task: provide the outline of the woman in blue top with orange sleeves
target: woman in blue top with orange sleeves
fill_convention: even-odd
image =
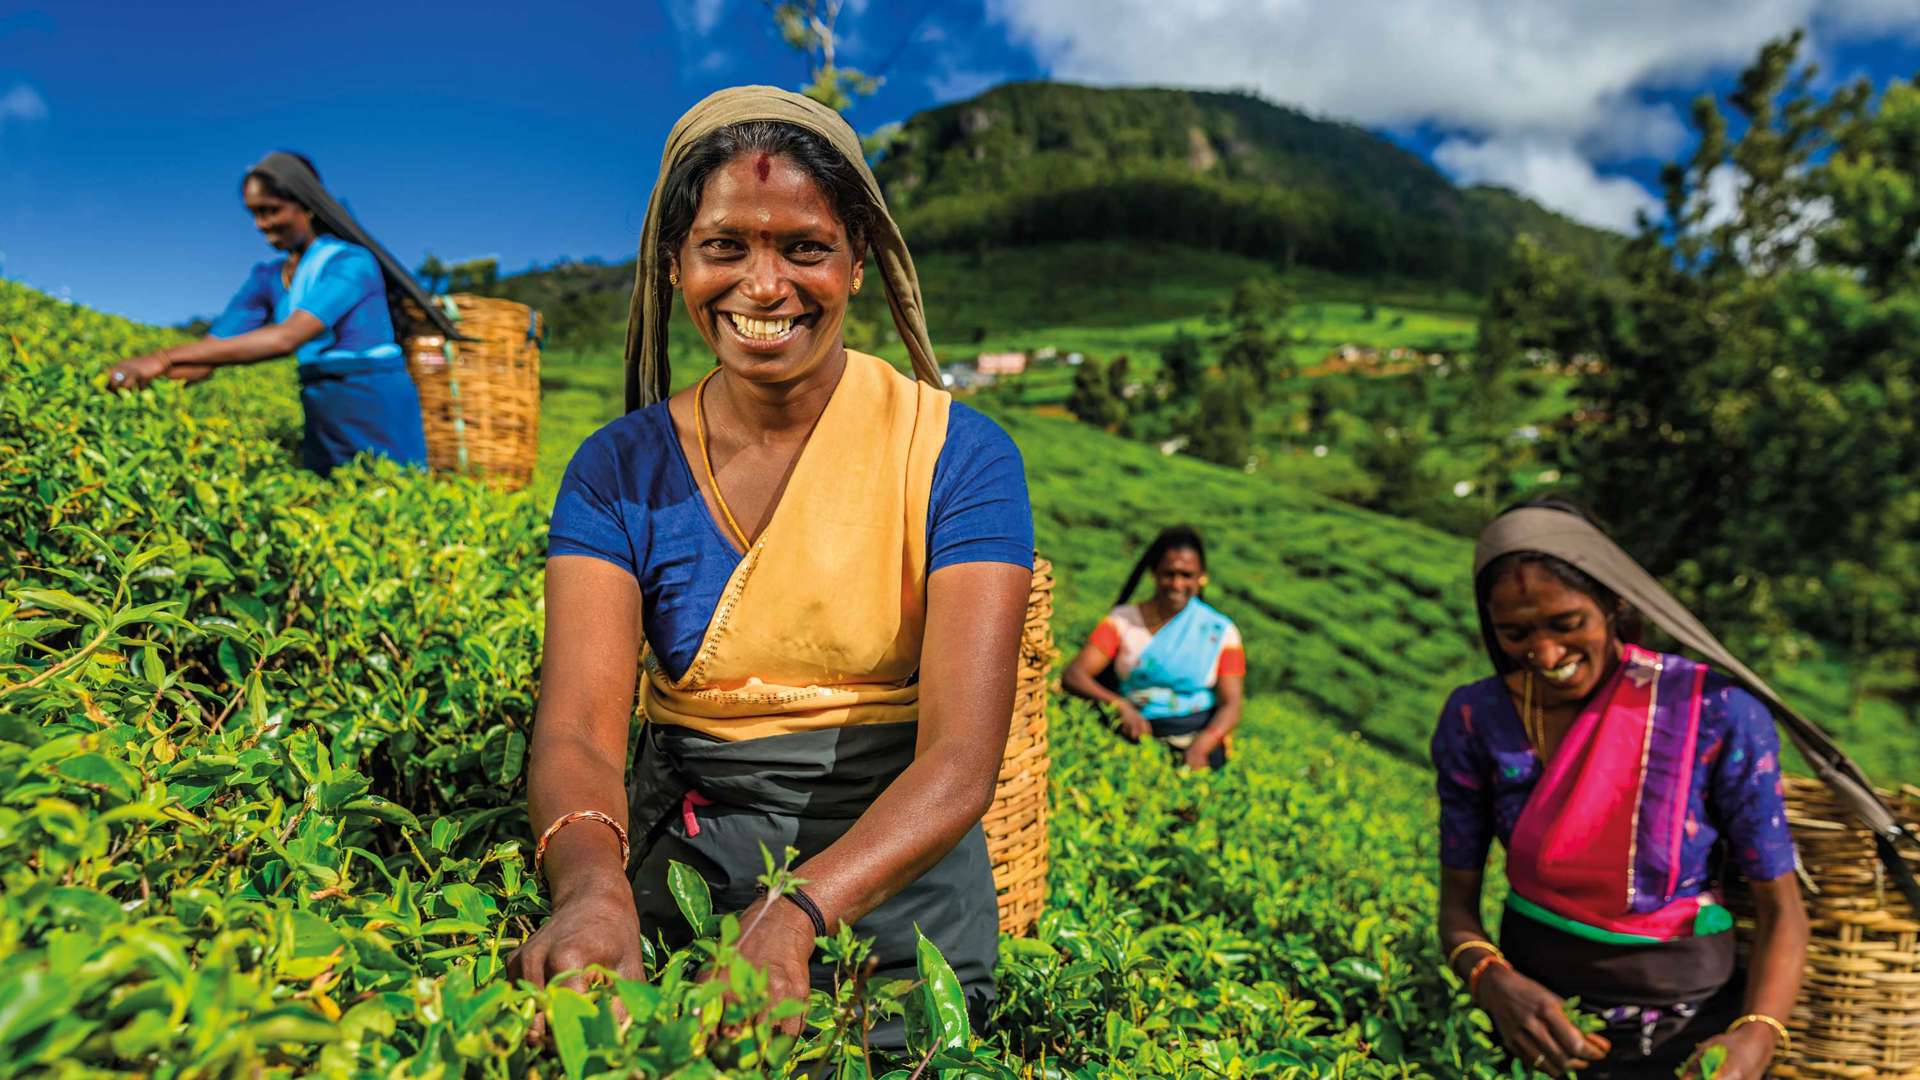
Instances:
[[[259,231],[284,257],[258,263],[203,340],[120,361],[108,374],[109,389],[137,389],[162,376],[191,381],[206,378],[222,365],[252,363],[291,354],[297,358],[305,425],[302,449],[304,465],[324,475],[363,451],[423,466],[426,454],[419,401],[397,340],[387,298],[390,279],[431,314],[431,305],[393,261],[324,190],[311,163],[301,155],[273,153],[245,175],[241,196]]]

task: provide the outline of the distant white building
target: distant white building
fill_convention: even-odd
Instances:
[[[976,358],[975,367],[979,373],[986,375],[1019,375],[1027,369],[1028,357],[1025,352],[1005,352],[1001,353],[981,353]]]
[[[991,383],[995,376],[981,372],[975,365],[961,363],[945,365],[942,374],[942,382],[947,389],[962,391],[973,390]]]

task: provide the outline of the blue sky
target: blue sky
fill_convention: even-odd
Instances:
[[[106,310],[164,323],[216,311],[265,249],[239,208],[236,184],[248,164],[274,147],[308,152],[332,188],[403,261],[495,255],[509,271],[564,256],[629,256],[668,127],[683,109],[711,89],[746,81],[798,86],[803,62],[776,40],[760,0],[357,2],[304,7],[182,0],[169,3],[0,0],[0,274]],[[1464,181],[1503,181],[1586,221],[1621,224],[1650,199],[1643,185],[1661,160],[1685,148],[1684,103],[1703,89],[1723,88],[1760,41],[1795,25],[1813,29],[1815,54],[1833,71],[1882,81],[1920,71],[1920,5],[1910,0],[1626,0],[1513,18],[1507,0],[1338,0],[930,0],[926,3],[849,0],[840,20],[844,61],[886,75],[885,86],[850,117],[862,131],[1011,79],[1057,77],[1099,84],[1235,87],[1387,132]]]

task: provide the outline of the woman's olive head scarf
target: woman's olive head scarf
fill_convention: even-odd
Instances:
[[[1801,753],[1821,779],[1875,836],[1882,859],[1916,910],[1920,910],[1920,889],[1893,845],[1913,838],[1874,792],[1866,777],[1825,732],[1791,708],[1769,685],[1731,653],[1699,619],[1603,532],[1576,514],[1544,507],[1521,507],[1497,516],[1481,533],[1474,554],[1474,581],[1496,560],[1515,553],[1540,553],[1563,560],[1613,591],[1677,641],[1725,671],[1769,705]]]
[[[942,382],[926,327],[921,291],[908,248],[886,209],[878,183],[866,163],[859,138],[837,111],[802,95],[768,86],[745,86],[718,91],[698,103],[680,118],[668,137],[639,245],[635,287],[631,303],[626,350],[626,406],[629,411],[666,398],[669,391],[667,333],[673,297],[659,249],[664,184],[673,170],[700,140],[723,127],[757,120],[792,124],[821,137],[858,169],[874,213],[867,241],[886,287],[895,326],[909,352],[917,377],[938,387]]]

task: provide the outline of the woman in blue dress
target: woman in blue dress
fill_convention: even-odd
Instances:
[[[1178,525],[1163,530],[1140,557],[1111,609],[1064,671],[1061,682],[1070,693],[1114,708],[1122,734],[1134,741],[1150,736],[1166,745],[1177,763],[1196,769],[1220,769],[1228,759],[1231,735],[1242,715],[1246,661],[1242,638],[1234,622],[1201,599],[1207,581],[1205,547],[1200,534],[1190,526]],[[1151,574],[1154,595],[1138,604],[1129,602],[1142,579]]]
[[[360,453],[369,452],[412,465],[425,465],[426,453],[419,401],[396,338],[388,300],[388,281],[411,294],[429,316],[437,314],[415,284],[323,188],[311,163],[301,155],[273,153],[247,173],[242,184],[242,200],[266,242],[285,256],[258,263],[203,339],[120,361],[106,376],[109,389],[139,389],[161,376],[197,382],[224,365],[253,363],[292,354],[296,358],[305,422],[303,464],[323,475]]]

